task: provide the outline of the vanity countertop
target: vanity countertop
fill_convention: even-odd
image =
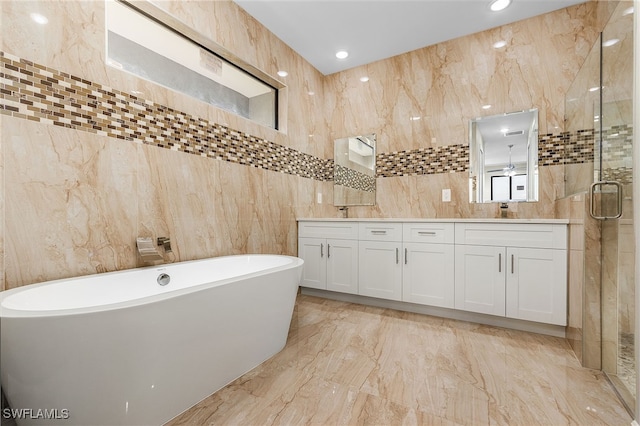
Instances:
[[[404,223],[472,223],[517,223],[540,224],[569,224],[569,219],[526,219],[492,218],[406,218],[297,218],[297,222],[306,221],[315,221],[330,222],[334,221],[343,222],[381,222]]]

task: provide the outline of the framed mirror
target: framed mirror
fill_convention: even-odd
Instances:
[[[376,134],[368,134],[337,139],[334,143],[334,206],[375,205],[376,187]]]
[[[484,203],[497,202],[531,202],[538,201],[538,109],[528,110],[472,119],[469,127],[470,171],[470,202]]]

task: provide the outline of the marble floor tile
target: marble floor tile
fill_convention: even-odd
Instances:
[[[280,353],[172,420],[168,425],[535,425],[628,425],[632,421],[601,372],[581,367],[566,340],[558,338],[464,322],[335,301],[299,294],[287,344]]]

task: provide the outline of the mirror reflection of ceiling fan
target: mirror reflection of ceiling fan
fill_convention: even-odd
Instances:
[[[514,145],[510,144],[509,146],[508,144],[509,150],[509,162],[507,166],[503,168],[499,169],[490,170],[487,172],[491,173],[498,172],[502,172],[506,176],[514,176],[516,173],[515,169],[515,165],[512,162],[512,149]]]

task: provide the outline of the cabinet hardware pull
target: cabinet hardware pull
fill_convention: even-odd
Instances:
[[[436,235],[436,232],[434,231],[419,231],[418,234],[421,235]]]
[[[327,244],[327,258],[330,258],[330,244]]]
[[[371,233],[375,235],[385,235],[387,231],[383,230],[372,230]]]
[[[514,271],[514,256],[512,253],[511,260],[511,272],[513,275]]]
[[[324,256],[323,251],[323,243],[321,243],[321,251],[320,255],[321,253],[321,258]]]
[[[399,264],[399,250],[400,249],[396,248],[396,264]]]
[[[405,259],[405,266],[408,262],[408,250],[409,249],[405,248],[405,254],[404,252],[405,257],[404,255]]]
[[[501,257],[501,253],[499,253],[499,272],[501,272],[501,261],[502,263]]]

